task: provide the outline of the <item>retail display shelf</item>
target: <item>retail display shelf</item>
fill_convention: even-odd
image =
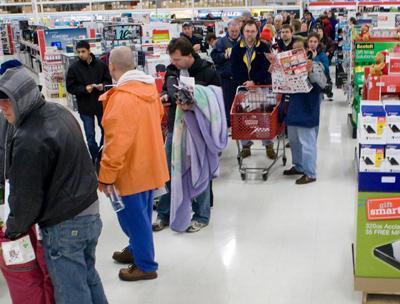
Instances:
[[[68,0],[66,1],[52,1],[38,2],[39,5],[60,5],[77,4],[88,4],[92,1],[86,0]]]
[[[38,51],[40,51],[40,50],[39,46],[32,43],[28,41],[24,40],[20,40],[20,43],[25,45],[29,47]]]
[[[32,2],[28,2],[20,3],[22,2],[14,3],[8,3],[0,2],[0,6],[3,7],[18,6],[32,6]]]

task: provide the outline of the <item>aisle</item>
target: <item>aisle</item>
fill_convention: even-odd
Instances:
[[[104,284],[110,303],[171,304],[201,303],[220,304],[266,303],[279,304],[339,304],[361,303],[361,296],[353,291],[351,248],[354,232],[354,209],[356,186],[353,167],[354,142],[351,138],[346,121],[347,108],[342,95],[337,94],[336,102],[323,102],[319,142],[318,179],[317,183],[301,186],[294,185],[294,178],[283,177],[281,164],[275,168],[267,182],[257,181],[242,182],[237,170],[235,143],[231,142],[228,150],[222,155],[221,176],[214,184],[215,205],[210,226],[196,234],[176,234],[169,229],[155,234],[157,259],[160,265],[159,279],[147,282],[130,283],[118,281],[119,266],[111,260],[112,251],[126,246],[126,239],[120,230],[116,217],[106,199],[102,197],[103,232],[99,241],[97,266]],[[0,303],[8,303],[4,282],[0,278]]]

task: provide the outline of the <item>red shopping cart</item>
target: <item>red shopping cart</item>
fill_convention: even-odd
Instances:
[[[264,181],[268,180],[268,175],[270,170],[281,157],[284,167],[287,161],[285,147],[285,136],[284,132],[285,128],[284,123],[279,121],[279,107],[281,100],[281,94],[277,94],[273,92],[271,86],[257,86],[247,89],[241,85],[237,90],[231,110],[232,139],[236,140],[237,144],[238,152],[237,158],[239,166],[239,170],[242,180],[246,180],[247,173],[261,173]],[[278,156],[272,163],[265,167],[248,167],[243,164],[242,149],[241,140],[273,140],[277,138],[276,154]]]

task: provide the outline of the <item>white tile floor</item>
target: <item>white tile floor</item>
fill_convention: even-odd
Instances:
[[[153,281],[132,283],[122,282],[117,277],[120,266],[113,263],[111,256],[112,252],[125,246],[127,239],[120,230],[115,214],[103,196],[101,212],[104,226],[97,250],[97,265],[110,303],[139,303],[144,304],[165,303],[184,304],[189,303],[232,304],[255,303],[292,304],[339,304],[361,303],[361,295],[353,291],[353,279],[351,249],[354,232],[354,213],[356,186],[353,164],[355,141],[350,138],[350,132],[346,122],[347,107],[342,94],[337,93],[335,102],[324,102],[322,106],[321,126],[319,140],[318,183],[302,186],[294,185],[294,178],[283,177],[281,164],[274,168],[267,182],[256,180],[242,182],[237,170],[236,145],[232,141],[221,160],[221,177],[214,182],[215,206],[212,211],[212,220],[208,227],[196,234],[178,234],[168,230],[155,234],[156,253],[159,264],[159,278]],[[0,304],[10,303],[4,281],[0,276]],[[252,157],[251,161],[264,161],[264,152],[258,157]]]

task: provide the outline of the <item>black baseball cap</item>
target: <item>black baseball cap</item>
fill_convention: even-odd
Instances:
[[[188,21],[186,23],[185,21],[182,25],[182,27],[192,27],[193,25],[193,23]]]

